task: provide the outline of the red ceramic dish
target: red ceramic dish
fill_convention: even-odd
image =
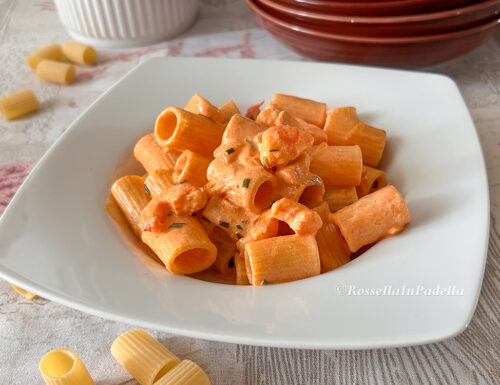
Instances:
[[[475,4],[450,10],[406,16],[372,17],[355,17],[336,15],[328,15],[323,13],[302,11],[277,3],[272,0],[256,0],[262,9],[271,15],[284,21],[295,25],[331,33],[357,36],[376,37],[415,36],[420,35],[442,33],[471,27],[493,19],[498,16],[500,9],[500,0],[488,0]]]
[[[438,35],[391,38],[367,38],[328,33],[295,26],[273,17],[259,7],[251,0],[246,0],[250,8],[259,18],[263,26],[281,42],[302,55],[320,60],[389,66],[407,68],[417,68],[437,64],[457,57],[466,53],[482,44],[498,30],[500,18],[468,29]]]
[[[330,14],[354,16],[379,16],[406,15],[433,11],[437,11],[466,4],[476,3],[481,0],[371,0],[332,1],[318,0],[276,0],[277,3],[282,3],[298,10],[327,13]]]

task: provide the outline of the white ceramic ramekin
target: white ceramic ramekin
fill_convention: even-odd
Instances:
[[[199,0],[55,0],[60,20],[74,40],[101,48],[122,48],[145,45],[165,40],[180,33],[189,27],[195,20],[199,6]]]

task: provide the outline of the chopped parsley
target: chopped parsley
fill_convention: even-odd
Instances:
[[[147,185],[145,184],[144,183],[144,188],[148,195],[151,195],[151,193]]]
[[[181,185],[187,182],[186,180],[182,180],[178,182],[173,185]]]
[[[169,228],[176,229],[178,228],[182,228],[185,224],[186,223],[175,222],[171,224],[170,224]]]
[[[252,179],[246,178],[243,180],[242,187],[247,188],[248,188],[251,180]]]
[[[235,152],[234,148],[230,147],[232,148],[227,149],[226,152],[227,154],[231,154],[231,153]]]
[[[237,228],[241,230],[244,228],[239,224],[237,224],[236,227]]]
[[[230,224],[227,222],[223,221],[219,221],[219,225],[226,228],[229,228]]]
[[[281,150],[278,149],[270,149],[269,152],[277,152]]]

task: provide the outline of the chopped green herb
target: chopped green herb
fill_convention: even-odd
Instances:
[[[227,222],[223,221],[219,221],[219,225],[226,228],[229,228],[230,224]]]
[[[272,284],[273,283],[267,280],[265,280],[261,281],[261,285],[260,283],[261,286],[266,285]]]
[[[267,157],[262,157],[261,160],[262,165],[266,168],[270,168],[269,162]]]
[[[277,152],[281,150],[278,149],[270,149],[269,152]]]
[[[151,195],[151,193],[147,185],[145,184],[144,183],[144,188],[148,195]]]
[[[178,182],[173,185],[179,185],[183,184],[187,182],[186,180],[182,180]]]
[[[234,148],[230,147],[232,148],[227,149],[226,152],[227,154],[231,154],[231,153],[235,152]]]
[[[184,223],[175,222],[171,224],[170,224],[169,228],[181,228],[186,224]]]
[[[255,145],[251,140],[247,139],[245,140],[246,142],[253,150],[258,151],[257,147]]]
[[[236,227],[237,228],[241,230],[244,228],[239,224],[237,224]]]
[[[251,180],[252,179],[246,178],[243,180],[242,187],[247,188],[248,188]]]
[[[244,237],[238,232],[235,233],[239,240],[240,239]]]
[[[210,220],[205,217],[206,216],[202,216],[202,219],[205,221],[210,223]]]
[[[167,213],[167,216],[171,216],[173,213],[172,209],[171,211],[170,209]]]

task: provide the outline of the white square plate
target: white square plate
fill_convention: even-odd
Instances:
[[[486,257],[489,220],[489,200],[484,161],[473,122],[454,82],[440,75],[334,64],[214,59],[176,59],[156,58],[139,65],[102,96],[78,118],[37,165],[9,206],[0,221],[0,276],[44,297],[92,314],[137,325],[200,338],[256,345],[315,348],[367,348],[408,345],[434,341],[455,335],[465,329],[471,319],[479,294]],[[112,179],[129,171],[125,165],[138,138],[152,130],[158,113],[169,105],[182,106],[196,91],[218,105],[233,97],[242,110],[264,99],[269,101],[275,92],[287,93],[327,102],[328,106],[356,105],[364,121],[388,131],[388,142],[382,165],[391,181],[407,200],[413,221],[402,234],[382,241],[354,261],[332,272],[301,281],[262,287],[241,287],[211,283],[170,274],[126,243],[104,209]]]

